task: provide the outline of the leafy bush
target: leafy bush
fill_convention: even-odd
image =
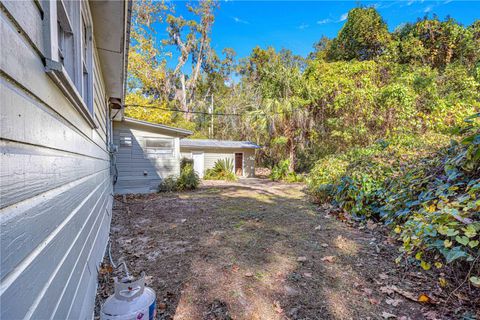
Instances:
[[[178,178],[171,176],[166,178],[159,184],[158,191],[161,192],[169,192],[180,191],[193,190],[197,188],[200,182],[200,179],[198,175],[194,170],[192,164],[188,163],[184,165]]]
[[[207,169],[205,174],[204,179],[209,180],[218,180],[233,181],[238,180],[234,172],[234,165],[232,159],[218,159],[215,163],[213,168]]]
[[[175,177],[171,176],[162,180],[158,187],[158,192],[173,192],[178,190],[177,185],[177,180]]]
[[[200,183],[200,179],[198,175],[194,170],[193,165],[187,163],[181,171],[179,178],[177,180],[177,188],[179,191],[192,190],[196,189]]]
[[[479,253],[480,229],[480,128],[477,114],[468,120],[470,124],[462,132],[465,136],[461,143],[453,142],[448,146],[440,136],[411,138],[398,136],[390,141],[383,141],[361,151],[353,150],[345,154],[330,156],[319,161],[309,176],[308,183],[310,192],[320,201],[331,199],[357,219],[369,219],[382,220],[394,230],[402,242],[401,255],[398,260],[412,258],[425,269],[430,269],[433,264],[440,269],[444,263],[450,263],[456,260],[471,263]]]
[[[298,182],[303,181],[302,176],[298,175],[294,172],[289,171],[290,162],[288,159],[286,160],[281,160],[278,164],[273,167],[269,176],[270,179],[274,181],[279,181],[294,182]]]
[[[193,166],[193,159],[185,158],[185,157],[181,159],[180,164],[180,170],[183,170],[185,166],[189,164],[189,165]]]

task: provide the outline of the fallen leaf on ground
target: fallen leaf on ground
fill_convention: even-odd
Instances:
[[[274,301],[274,303],[275,311],[280,314],[284,313],[283,312],[283,309],[281,307],[279,302],[278,301]]]
[[[386,273],[380,273],[379,276],[380,279],[385,280],[389,277],[388,276]]]
[[[382,293],[389,294],[393,294],[394,292],[394,290],[389,286],[382,286],[381,288],[380,286],[380,290]]]
[[[320,261],[327,262],[333,263],[335,259],[335,256],[326,256],[320,259],[322,260]]]
[[[103,275],[108,273],[112,273],[113,271],[113,267],[111,265],[107,264],[103,264],[101,268],[99,269],[99,273]]]
[[[373,292],[373,290],[368,288],[363,288],[362,291],[367,295],[371,295]]]
[[[386,304],[390,305],[395,306],[395,307],[399,305],[402,301],[401,299],[393,299],[387,298],[385,301]]]
[[[397,316],[396,315],[383,311],[385,312],[382,312],[381,316],[385,319],[387,319],[396,318]]]
[[[428,295],[424,294],[420,294],[420,296],[418,298],[418,302],[425,303],[432,303],[432,300]]]

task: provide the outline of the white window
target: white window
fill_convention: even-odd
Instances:
[[[68,0],[59,0],[55,1],[49,1],[47,16],[48,21],[47,26],[47,49],[46,68],[48,73],[72,103],[87,119],[93,125],[95,125],[93,121],[94,112],[93,103],[93,49],[92,20],[90,11],[88,1]]]
[[[120,147],[131,147],[132,145],[132,136],[129,134],[124,133],[120,133]]]
[[[156,157],[160,155],[169,155],[173,154],[174,145],[173,143],[173,139],[165,138],[144,137],[145,145],[145,151],[146,155],[148,158],[152,157]]]

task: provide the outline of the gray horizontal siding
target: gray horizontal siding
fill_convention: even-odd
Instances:
[[[156,132],[154,128],[126,122],[113,122],[113,141],[119,148],[115,156],[118,173],[117,183],[115,185],[115,193],[121,194],[130,193],[142,193],[155,192],[161,180],[167,177],[179,175],[180,169],[179,138]],[[145,144],[145,137],[149,137],[168,138],[173,139],[174,146],[172,154],[164,154],[158,155],[154,158],[147,158],[144,150]],[[120,147],[120,134],[129,134],[132,138],[132,147]]]
[[[97,268],[106,247],[111,216],[112,198],[112,186],[110,172],[110,159],[107,150],[107,111],[105,89],[98,60],[95,53],[94,86],[94,104],[96,128],[92,128],[68,101],[59,89],[45,73],[42,58],[44,40],[40,12],[35,1],[1,1],[7,12],[0,12],[0,31],[2,42],[0,46],[0,95],[1,99],[0,118],[0,200],[0,281],[0,319],[88,319],[92,316],[97,276]]]

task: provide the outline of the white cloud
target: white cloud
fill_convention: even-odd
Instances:
[[[309,25],[304,23],[303,23],[296,28],[302,30],[303,30],[309,27]]]
[[[249,22],[241,19],[237,17],[232,17],[233,20],[237,23],[245,24],[249,24]]]
[[[340,23],[342,21],[345,21],[346,20],[348,16],[348,12],[347,12],[343,14],[342,14],[339,19]]]
[[[332,22],[332,20],[330,19],[323,19],[318,21],[317,20],[317,24],[326,24]]]
[[[432,10],[432,6],[427,6],[423,11],[424,13],[428,13]]]

